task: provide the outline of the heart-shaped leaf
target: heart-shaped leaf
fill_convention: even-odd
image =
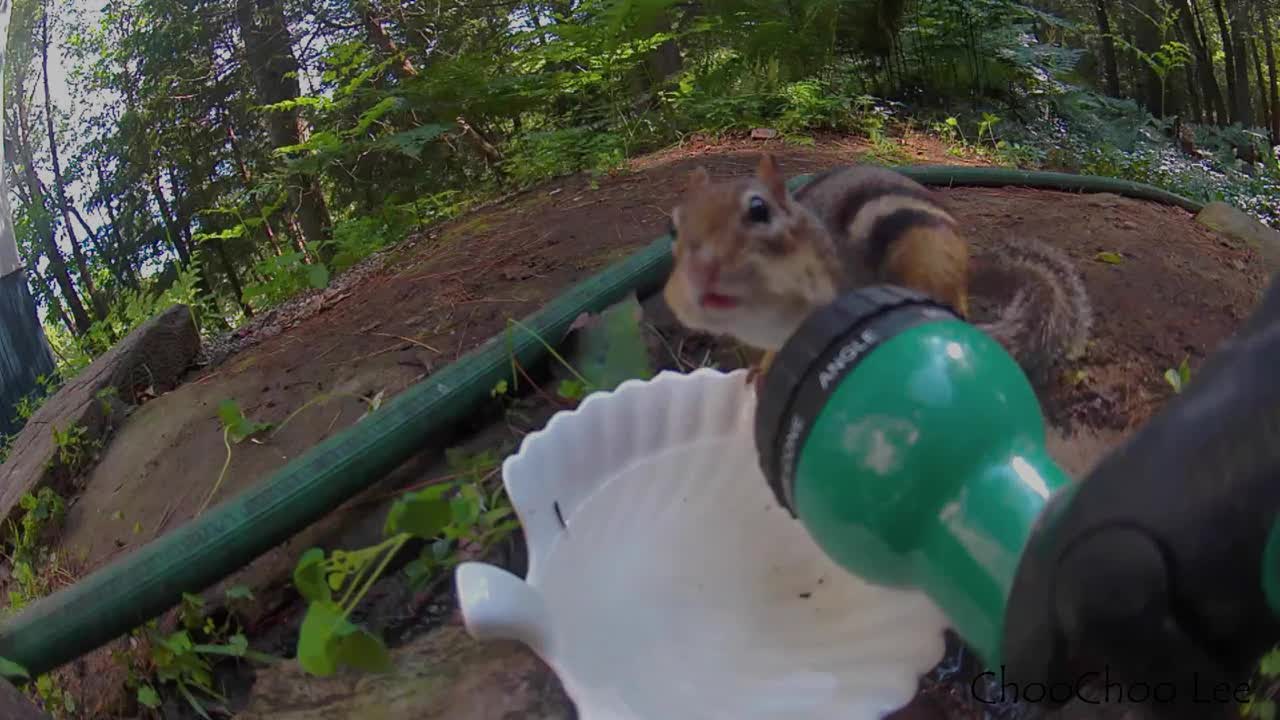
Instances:
[[[354,627],[353,632],[342,637],[337,652],[338,663],[367,672],[386,672],[391,670],[393,666],[388,650],[381,639],[361,627]]]
[[[302,596],[312,603],[321,602],[331,602],[332,594],[329,586],[326,581],[324,564],[325,554],[321,548],[310,548],[300,557],[293,574],[294,585]]]
[[[354,626],[344,619],[336,603],[326,602],[311,602],[299,631],[297,659],[304,671],[319,677],[331,676],[336,670],[338,662],[338,650],[342,638],[354,630]]]
[[[406,532],[425,540],[432,540],[451,522],[452,514],[449,501],[433,493],[425,497],[418,492],[399,499],[392,507],[387,517],[384,530],[387,536],[392,536],[402,532]]]

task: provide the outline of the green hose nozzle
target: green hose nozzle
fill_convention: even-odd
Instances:
[[[999,343],[940,304],[900,288],[876,287],[852,293],[814,314],[778,354],[766,377],[757,417],[756,435],[762,466],[780,502],[804,525],[813,539],[836,563],[870,583],[925,591],[990,666],[998,665],[1006,603],[1022,551],[1049,496],[1070,481],[1045,450],[1045,425],[1038,399],[1023,371]]]

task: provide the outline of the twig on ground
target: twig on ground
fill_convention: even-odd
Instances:
[[[423,342],[407,337],[399,335],[379,332],[375,332],[370,334],[386,337],[403,340],[441,355],[441,351]]]
[[[342,361],[335,362],[326,364],[329,366],[334,366],[348,364],[365,360],[387,353],[405,348],[404,344],[398,343],[387,348],[361,356]]]

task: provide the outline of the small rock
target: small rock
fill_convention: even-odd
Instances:
[[[775,129],[767,128],[756,128],[751,131],[751,139],[764,140],[776,138],[779,132]]]
[[[1217,232],[1236,242],[1242,242],[1257,250],[1262,257],[1268,273],[1273,272],[1280,267],[1280,232],[1265,225],[1252,216],[1234,207],[1222,202],[1214,202],[1205,206],[1195,218],[1196,222]]]
[[[518,281],[534,277],[536,273],[532,269],[527,266],[518,264],[504,266],[499,272],[500,276],[505,280],[510,281]]]

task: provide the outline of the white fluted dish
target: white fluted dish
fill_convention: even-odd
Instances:
[[[755,399],[742,374],[702,369],[689,374],[665,372],[648,381],[626,381],[614,391],[589,395],[575,410],[557,413],[543,430],[530,434],[503,466],[504,483],[523,526],[529,553],[528,577],[523,580],[495,566],[472,562],[458,566],[456,578],[465,625],[475,639],[518,639],[540,655],[557,674],[585,720],[819,719],[872,720],[908,703],[920,677],[942,658],[946,618],[923,593],[869,586],[833,564],[794,519],[777,504],[758,467],[751,427]]]

